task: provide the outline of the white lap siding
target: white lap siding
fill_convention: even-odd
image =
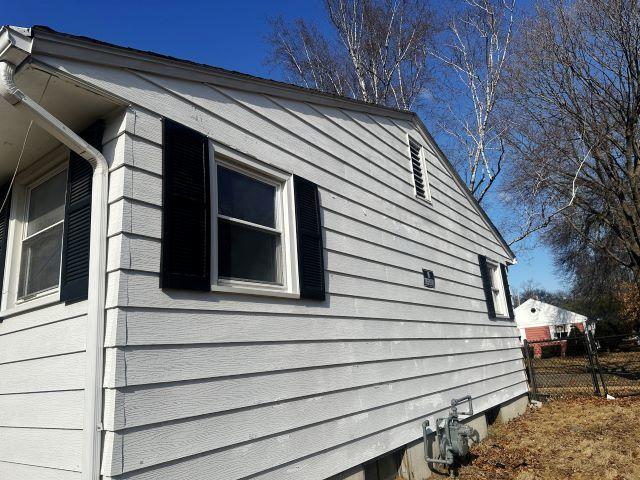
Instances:
[[[60,480],[79,480],[81,467],[85,359],[86,301],[67,306],[60,304],[6,317],[0,325],[0,476],[3,480],[51,479]]]
[[[418,140],[421,134],[408,121],[198,83],[51,58],[42,59],[135,104],[123,120],[121,129],[108,146],[115,159],[111,174],[105,379],[105,438],[102,474],[108,477],[146,479],[226,478],[322,479],[418,439],[423,419],[444,413],[452,397],[473,394],[475,407],[479,412],[526,392],[517,332],[512,321],[488,319],[477,256],[481,253],[504,263],[508,254],[433,151],[426,154],[433,204],[414,199],[406,136],[409,131]],[[162,203],[161,116],[166,116],[211,137],[217,152],[239,158],[250,157],[306,178],[320,185],[328,297],[325,302],[159,289]],[[423,267],[436,273],[436,289],[423,288]]]

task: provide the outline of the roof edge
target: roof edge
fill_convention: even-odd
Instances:
[[[0,26],[0,58],[12,64],[17,67],[28,57],[31,51],[32,47],[31,31],[27,28],[16,27],[15,26]]]
[[[407,120],[411,118],[414,112],[393,107],[385,106],[363,101],[289,83],[257,76],[163,54],[119,45],[87,37],[60,32],[44,25],[34,25],[30,30],[33,37],[37,42],[34,46],[33,54],[56,54],[47,42],[74,46],[115,55],[124,59],[137,60],[137,64],[160,65],[169,71],[163,74],[171,76],[175,71],[170,68],[186,69],[201,75],[236,82],[235,88],[256,91],[250,88],[237,85],[240,82],[281,92],[281,96],[290,96],[302,95],[316,99],[322,102],[343,105],[347,108],[370,113],[374,113]],[[194,80],[193,76],[181,75],[187,79]],[[96,59],[92,59],[93,63],[105,63]],[[76,58],[71,54],[69,58]]]
[[[412,119],[420,129],[423,135],[441,158],[455,181],[463,192],[470,200],[480,215],[485,221],[496,236],[512,260],[512,264],[518,263],[515,254],[487,213],[469,189],[453,165],[433,137],[418,114],[414,112],[410,112],[412,115]]]
[[[516,263],[516,256],[486,212],[469,190],[457,171],[435,140],[417,113],[412,111],[379,105],[347,97],[340,96],[280,81],[260,77],[192,61],[161,54],[118,45],[82,36],[63,33],[42,25],[36,25],[29,29],[17,27],[12,27],[21,34],[29,33],[34,39],[33,54],[56,55],[55,47],[51,43],[92,50],[97,54],[96,58],[86,59],[84,55],[74,55],[70,52],[65,52],[65,57],[85,61],[114,65],[107,61],[109,56],[118,56],[127,66],[194,81],[204,81],[214,78],[220,83],[229,83],[232,88],[256,92],[256,86],[274,95],[303,101],[312,99],[316,102],[363,112],[386,116],[410,121],[417,125],[423,136],[441,158],[457,184],[469,199],[479,214],[483,218],[512,259],[512,263]],[[185,76],[185,69],[189,70],[190,74]],[[201,74],[200,78],[192,76]],[[160,66],[162,71],[155,67]]]

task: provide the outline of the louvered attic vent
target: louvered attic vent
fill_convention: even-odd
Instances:
[[[429,199],[429,193],[424,166],[423,160],[421,152],[422,147],[418,143],[411,139],[409,139],[410,156],[411,160],[414,183],[415,191],[416,196],[423,199]]]

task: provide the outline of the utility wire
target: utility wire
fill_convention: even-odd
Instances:
[[[21,163],[27,143],[29,135],[31,131],[33,124],[32,119],[29,123],[22,145],[21,149],[16,166],[13,173],[11,180],[3,201],[0,207],[0,214],[4,209],[6,205],[11,194],[11,191]],[[41,103],[47,90],[52,77],[50,74],[43,90],[40,96],[38,103]]]

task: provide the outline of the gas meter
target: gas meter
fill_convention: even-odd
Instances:
[[[456,472],[461,460],[465,458],[469,452],[469,439],[477,443],[479,440],[479,435],[477,431],[471,427],[463,424],[459,421],[459,415],[469,416],[473,415],[473,408],[471,395],[451,400],[451,404],[449,416],[445,418],[438,418],[435,423],[433,432],[436,434],[436,442],[439,448],[439,454],[438,458],[430,458],[427,449],[428,441],[428,434],[431,433],[430,424],[428,420],[423,423],[423,431],[425,454],[425,459],[428,464],[439,464],[446,465],[451,476],[455,476]],[[457,407],[464,403],[468,403],[468,411],[459,413]]]

